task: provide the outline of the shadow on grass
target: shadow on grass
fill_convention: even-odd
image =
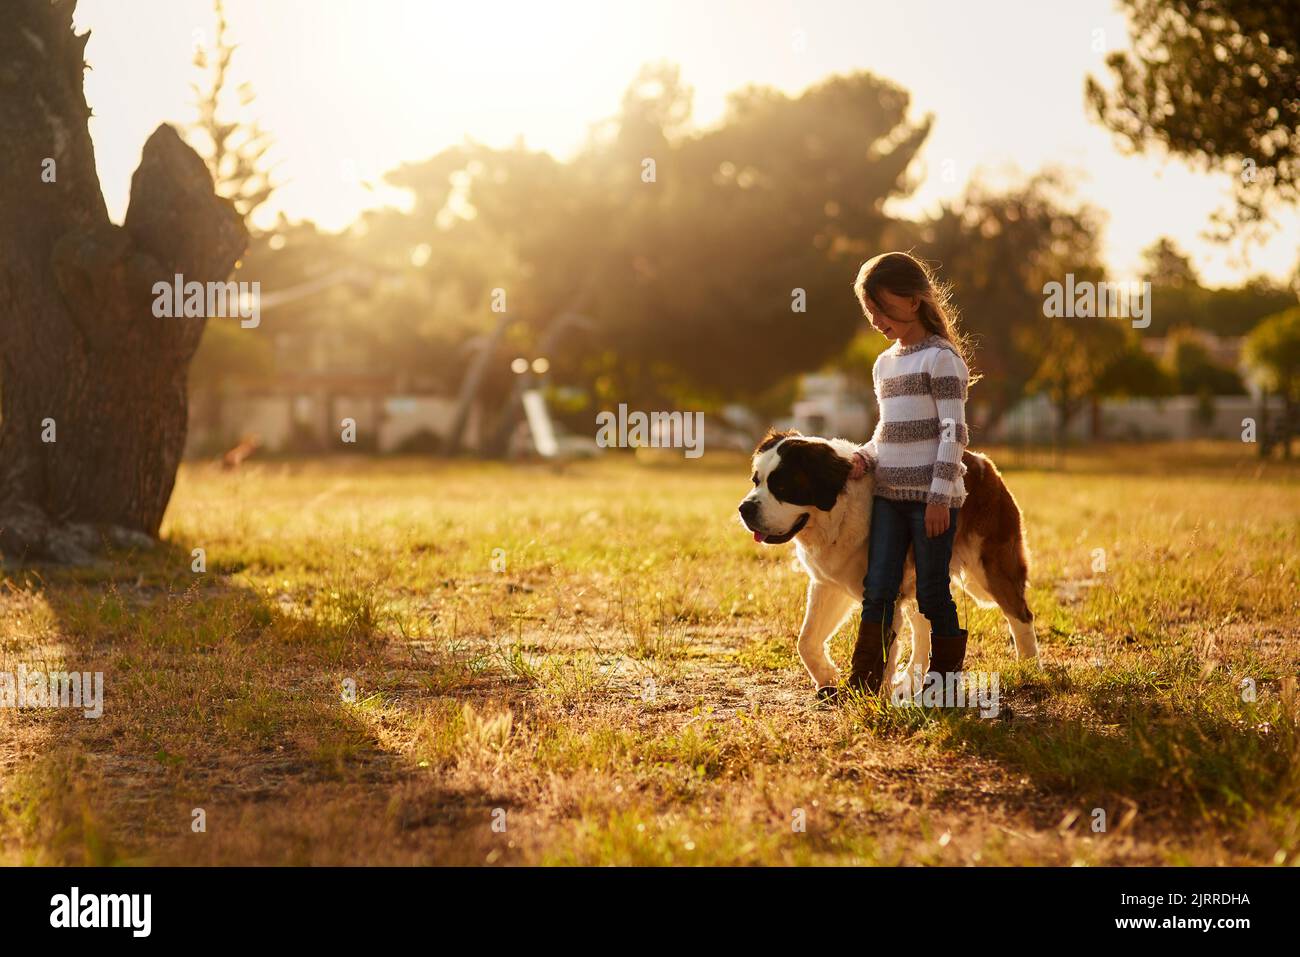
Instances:
[[[1187,671],[1186,662],[1170,661],[1153,672],[1078,676],[1060,667],[1036,674],[1026,670],[1013,671],[1003,691],[1000,716],[986,719],[957,709],[883,706],[876,702],[857,701],[851,704],[851,721],[886,737],[921,736],[934,746],[987,758],[1028,779],[1037,789],[1060,800],[1060,816],[1039,823],[1054,827],[1071,809],[1083,812],[1076,827],[1088,827],[1087,811],[1103,807],[1112,822],[1131,810],[1139,810],[1145,823],[1185,826],[1196,820],[1234,825],[1264,821],[1289,854],[1300,846],[1296,825],[1300,822],[1300,736],[1292,712],[1277,694],[1261,694],[1259,702],[1244,702],[1232,681],[1209,682]]]
[[[195,574],[188,545],[166,542],[148,553],[116,553],[94,568],[7,568],[0,578],[2,600],[19,610],[1,647],[0,670],[103,672],[103,716],[93,719],[72,708],[8,709],[0,715],[5,775],[0,784],[0,858],[9,862],[72,864],[165,863],[169,864],[444,863],[482,862],[492,796],[444,786],[384,738],[382,717],[374,713],[393,655],[371,595],[327,586],[296,599],[236,584],[219,567]]]

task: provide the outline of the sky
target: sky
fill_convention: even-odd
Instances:
[[[771,85],[793,95],[831,74],[868,70],[909,90],[915,119],[933,113],[936,122],[915,170],[921,185],[913,196],[890,208],[899,215],[921,216],[960,194],[973,176],[1004,185],[1051,164],[1076,177],[1076,196],[1107,211],[1104,253],[1114,278],[1136,276],[1141,250],[1163,234],[1175,238],[1209,285],[1231,285],[1257,273],[1288,278],[1300,260],[1300,210],[1286,210],[1266,243],[1223,245],[1204,238],[1213,211],[1226,208],[1232,191],[1227,175],[1198,172],[1179,159],[1123,155],[1111,134],[1090,119],[1083,100],[1086,75],[1104,77],[1104,56],[1129,45],[1125,19],[1112,1],[812,0],[547,0],[226,0],[231,37],[237,44],[232,80],[251,83],[258,97],[249,110],[276,139],[270,158],[281,186],[259,218],[264,223],[278,213],[342,230],[364,209],[404,199],[381,183],[383,173],[469,138],[498,147],[522,141],[564,159],[579,148],[592,123],[616,113],[623,92],[642,63],[673,61],[695,93],[695,123],[705,127],[721,118],[727,93],[749,84]],[[101,182],[112,216],[121,220],[141,146],[158,123],[193,120],[194,45],[211,41],[215,23],[210,0],[80,0],[75,25],[92,31],[85,84]]]

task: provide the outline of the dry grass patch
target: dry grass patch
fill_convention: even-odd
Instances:
[[[1300,472],[1253,461],[1237,447],[1199,446],[1190,450],[1131,449],[1071,459],[1066,473],[1008,469],[1007,480],[1027,513],[1043,668],[1016,663],[996,613],[961,607],[973,637],[968,667],[1000,674],[1003,711],[998,719],[859,701],[834,709],[816,706],[794,649],[805,585],[788,548],[760,549],[733,522],[747,473],[741,457],[648,467],[616,457],[563,470],[415,461],[257,462],[232,475],[199,465],[183,468],[161,548],[77,571],[9,570],[0,590],[0,670],[25,665],[105,672],[105,716],[91,721],[65,710],[0,710],[0,860],[10,863],[1044,864],[1294,862],[1300,853],[1300,768],[1293,683],[1300,664]],[[205,549],[207,573],[191,572],[192,549]],[[853,636],[847,626],[834,645],[841,661]],[[1106,811],[1107,831],[1092,831],[1097,808]]]

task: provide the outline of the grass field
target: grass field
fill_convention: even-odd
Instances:
[[[105,673],[104,717],[93,721],[70,709],[0,709],[0,863],[1140,864],[1294,863],[1300,859],[1300,758],[1294,678],[1300,665],[1300,469],[1260,465],[1248,448],[1116,448],[1069,458],[1063,471],[1016,467],[1015,456],[993,452],[1027,515],[1042,668],[1017,664],[997,613],[959,605],[973,637],[966,667],[1001,673],[1002,716],[858,703],[818,708],[794,649],[806,580],[793,568],[793,546],[761,548],[733,520],[749,472],[744,457],[609,459],[566,467],[340,459],[318,463],[252,463],[231,474],[197,463],[183,468],[159,548],[82,570],[8,569],[0,581],[0,670],[64,668]],[[851,639],[848,625],[835,641],[841,664]],[[193,549],[205,550],[206,572],[192,572]]]

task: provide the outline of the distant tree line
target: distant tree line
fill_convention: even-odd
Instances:
[[[1100,252],[1103,214],[1072,199],[1067,175],[1047,169],[1004,191],[975,182],[934,217],[917,223],[889,216],[885,205],[912,192],[931,120],[910,121],[908,92],[869,73],[830,77],[796,97],[758,86],[733,93],[722,121],[704,130],[692,125],[692,96],[674,66],[645,66],[625,93],[619,113],[594,127],[584,148],[566,162],[520,144],[500,150],[469,142],[389,172],[388,183],[411,192],[411,209],[368,212],[345,234],[324,234],[309,223],[285,224],[254,238],[242,268],[272,290],[358,267],[372,277],[275,310],[265,329],[337,342],[349,361],[395,372],[405,381],[455,390],[476,348],[495,348],[480,394],[489,409],[505,407],[514,385],[511,359],[534,358],[549,326],[567,313],[581,312],[592,324],[568,329],[548,359],[556,410],[588,424],[594,410],[616,403],[707,408],[738,400],[772,416],[787,410],[797,374],[832,367],[863,377],[882,342],[864,327],[849,286],[858,263],[882,249],[905,248],[939,265],[978,344],[976,360],[984,379],[972,397],[974,423],[989,427],[1026,393],[1044,393],[1056,409],[1062,427],[1102,396],[1241,393],[1245,383],[1215,360],[1192,330],[1237,337],[1296,304],[1296,289],[1260,276],[1234,288],[1207,288],[1173,242],[1164,238],[1148,249],[1141,277],[1106,277]],[[1238,185],[1236,225],[1260,222],[1263,202],[1294,200],[1296,33],[1284,10],[1232,2],[1127,0],[1135,51],[1110,57],[1111,84],[1089,79],[1087,96],[1096,116],[1133,149],[1162,148],[1244,176]],[[1043,316],[1043,286],[1068,274],[1080,280],[1145,279],[1152,283],[1152,323],[1139,333],[1123,323],[1050,319]],[[195,363],[194,388],[275,374],[267,339],[224,328],[210,331]],[[1140,344],[1154,335],[1171,337],[1165,356],[1149,356]],[[494,306],[518,318],[499,338],[488,335],[501,319]],[[229,134],[208,106],[206,124]]]

